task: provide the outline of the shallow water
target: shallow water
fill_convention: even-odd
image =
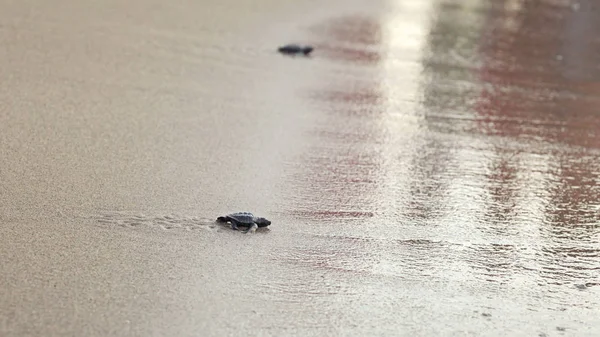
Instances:
[[[0,331],[2,335],[192,336],[201,335],[556,336],[596,336],[600,334],[600,160],[599,69],[597,61],[599,18],[593,2],[451,1],[307,2],[139,1],[81,4],[65,0],[48,4],[38,1],[4,2],[0,27],[0,210]],[[212,221],[217,215],[248,209],[273,221],[271,228],[244,236]],[[286,42],[312,43],[317,47],[311,58],[283,57],[273,51]]]

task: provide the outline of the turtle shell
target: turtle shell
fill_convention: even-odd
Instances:
[[[233,220],[234,220],[240,224],[246,224],[249,226],[253,224],[254,222],[254,218],[255,218],[253,214],[249,212],[238,212],[230,214],[229,213],[228,217]]]

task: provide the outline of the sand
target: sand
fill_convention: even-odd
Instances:
[[[0,19],[0,336],[595,336],[600,335],[600,269],[599,162],[598,72],[596,65],[598,18],[582,0],[578,8],[541,1],[537,8],[480,1],[333,1],[161,1],[30,1],[3,1]],[[217,216],[244,209],[269,218],[274,225],[247,236],[212,221]],[[287,42],[310,43],[317,47],[311,58],[289,58],[275,53],[276,47]]]

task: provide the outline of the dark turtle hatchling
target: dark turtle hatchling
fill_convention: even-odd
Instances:
[[[297,55],[304,54],[302,55],[307,56],[315,49],[311,46],[303,46],[295,44],[287,44],[289,45],[282,46],[278,48],[278,52],[288,55]]]
[[[248,212],[235,212],[237,213],[232,213],[225,216],[221,216],[216,219],[217,222],[225,223],[230,222],[233,230],[238,230],[238,226],[248,227],[248,230],[244,231],[244,233],[251,233],[255,232],[257,228],[262,227],[266,227],[270,225],[271,221],[261,217],[255,217],[252,213]]]

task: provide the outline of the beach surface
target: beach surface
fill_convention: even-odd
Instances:
[[[376,0],[292,1],[173,0],[87,1],[0,0],[0,336],[600,336],[600,39],[600,12],[593,1]],[[273,225],[248,236],[213,221],[217,216],[247,210],[271,220]],[[311,57],[286,57],[275,51],[285,43],[306,43],[316,46]]]

